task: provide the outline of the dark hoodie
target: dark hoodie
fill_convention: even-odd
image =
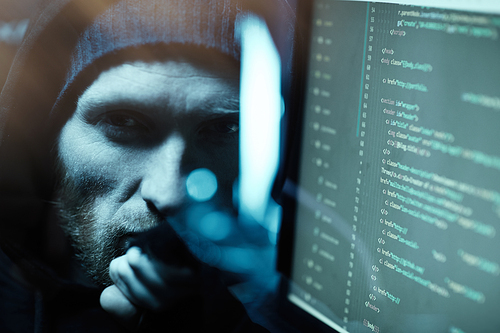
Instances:
[[[70,259],[66,241],[58,227],[53,201],[54,182],[53,167],[54,157],[53,146],[60,129],[69,116],[60,106],[72,102],[71,93],[77,90],[74,86],[75,79],[95,61],[120,50],[139,46],[175,43],[199,45],[215,49],[239,60],[239,46],[234,37],[234,22],[243,14],[242,5],[230,0],[150,1],[128,1],[130,8],[118,1],[106,0],[47,0],[40,3],[41,10],[32,18],[23,42],[13,64],[0,98],[0,210],[2,215],[0,226],[0,332],[121,332],[125,329],[115,322],[99,305],[100,288],[78,285],[66,276]],[[157,314],[144,314],[140,331],[181,331],[243,332],[264,330],[249,320],[241,304],[232,297],[220,281],[217,271],[200,263],[203,285],[197,298],[187,300],[173,311]],[[142,22],[149,30],[134,35],[115,27],[117,20],[109,21],[109,9],[112,5],[127,22],[129,12],[139,8],[143,10],[161,10],[169,15]],[[185,246],[176,238],[173,244],[183,251]],[[165,23],[165,18],[172,19],[173,23]],[[109,32],[119,32],[110,37]],[[158,28],[163,21],[166,25]]]

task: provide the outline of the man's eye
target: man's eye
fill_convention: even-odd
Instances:
[[[137,113],[132,113],[132,111],[119,111],[117,112],[111,112],[103,115],[96,124],[109,139],[116,141],[120,141],[141,140],[150,136],[151,130],[148,120],[143,116]]]
[[[214,120],[207,123],[202,126],[199,131],[200,138],[204,143],[209,144],[215,144],[219,146],[223,146],[230,143],[237,142],[239,134],[239,123],[237,117],[226,117],[228,118]]]
[[[123,115],[109,115],[106,119],[105,121],[111,125],[118,127],[126,127],[130,128],[139,126],[143,126],[137,120],[129,116]]]
[[[227,134],[225,135],[235,134],[239,132],[239,124],[237,121],[229,120],[221,120],[223,121],[218,121],[211,123],[208,125],[204,127],[202,131],[206,133]]]
[[[219,133],[224,134],[230,134],[237,133],[239,130],[239,124],[233,121],[222,121],[216,123],[212,125],[213,130],[214,130]]]

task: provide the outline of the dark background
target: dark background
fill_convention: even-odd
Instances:
[[[38,0],[0,0],[0,87],[3,87],[6,78],[13,59],[21,41],[22,36],[31,14],[36,10],[37,6]]]

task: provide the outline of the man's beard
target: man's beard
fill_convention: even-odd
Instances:
[[[59,177],[58,194],[58,202],[61,224],[64,231],[75,251],[76,256],[83,266],[88,276],[97,284],[103,286],[109,286],[113,283],[109,276],[109,265],[113,259],[124,254],[127,249],[127,239],[137,233],[154,227],[160,222],[160,218],[149,211],[141,212],[130,212],[120,216],[115,215],[109,220],[105,221],[99,220],[98,207],[95,200],[100,196],[105,196],[109,188],[97,177],[89,177],[76,180],[72,178],[59,161],[57,168]]]

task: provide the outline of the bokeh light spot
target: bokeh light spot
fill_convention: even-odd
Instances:
[[[210,170],[203,168],[193,170],[187,178],[186,183],[187,192],[190,197],[196,201],[201,202],[209,200],[213,197],[216,192],[218,187],[217,182],[216,176]]]
[[[213,241],[219,241],[227,238],[231,231],[232,227],[232,222],[231,218],[227,214],[220,212],[215,211],[207,214],[200,219],[199,228],[199,232],[204,236]]]
[[[225,261],[225,265],[232,268],[233,271],[242,272],[248,272],[254,270],[258,261],[256,254],[254,250],[248,248],[230,247],[223,247],[223,256]]]

